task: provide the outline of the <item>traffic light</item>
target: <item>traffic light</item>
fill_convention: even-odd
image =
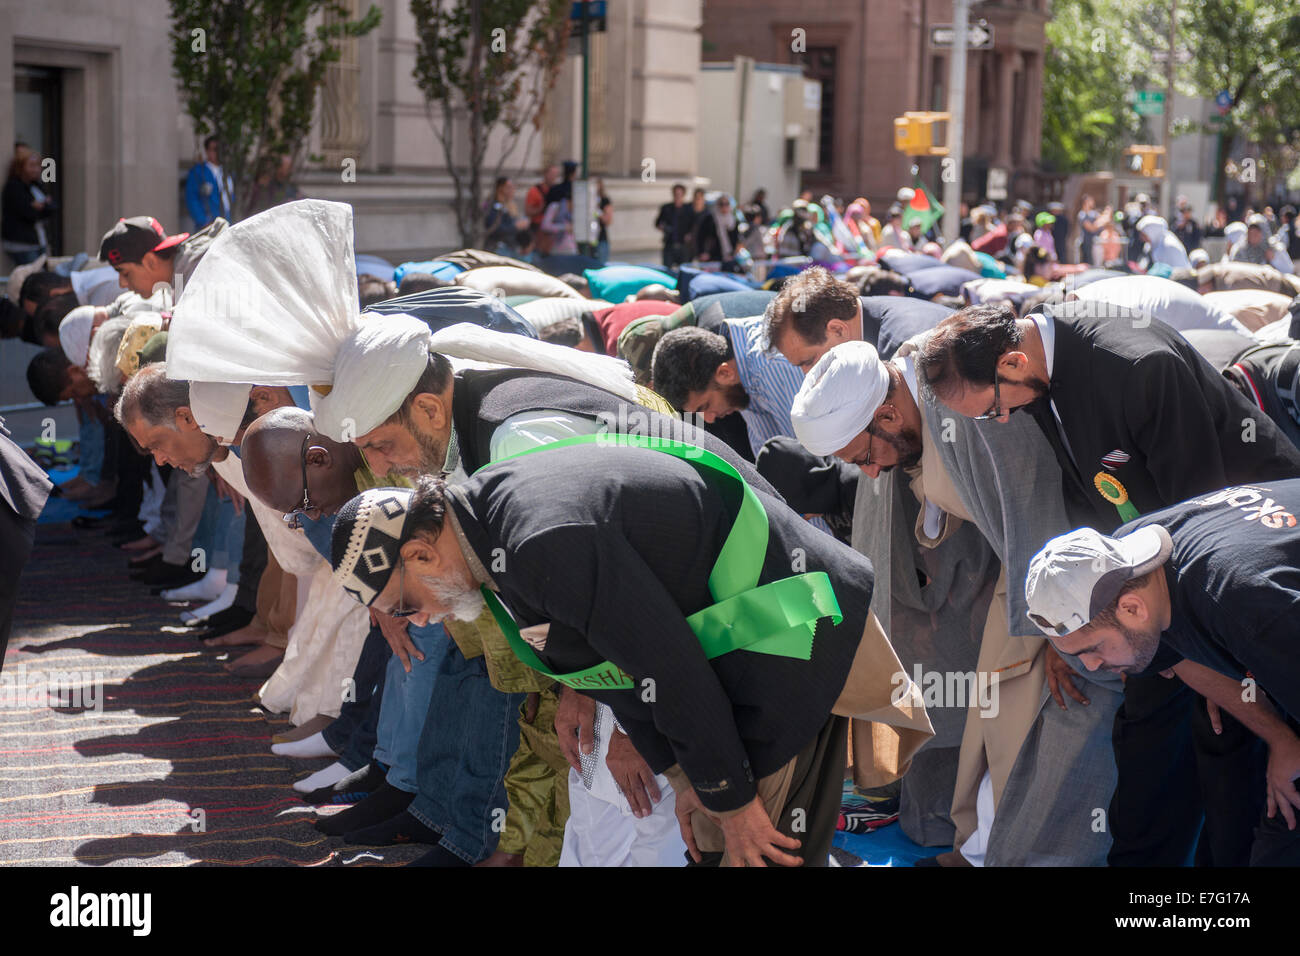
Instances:
[[[895,149],[908,156],[945,156],[949,153],[946,146],[934,145],[935,138],[934,124],[948,121],[950,115],[945,112],[919,112],[909,111],[894,120],[894,135]]]
[[[1161,166],[1161,161],[1165,154],[1164,146],[1136,145],[1125,148],[1124,152],[1128,158],[1127,163],[1129,170],[1149,178],[1163,178],[1165,174]]]

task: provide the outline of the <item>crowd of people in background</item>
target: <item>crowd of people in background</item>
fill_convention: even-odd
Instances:
[[[423,865],[825,865],[836,829],[861,833],[894,820],[941,865],[1144,865],[1294,863],[1299,679],[1274,620],[1300,599],[1294,512],[1300,504],[1300,286],[1295,209],[1244,209],[1241,221],[1201,223],[1184,200],[1171,226],[1142,194],[1117,209],[1085,194],[1073,215],[1061,201],[963,206],[959,234],[946,238],[925,187],[900,189],[877,219],[870,199],[801,195],[774,213],[762,188],[747,201],[678,182],[656,216],[661,263],[611,261],[612,202],[598,181],[588,223],[575,222],[575,163],[549,166],[521,199],[504,176],[483,208],[484,244],[397,265],[354,253],[351,207],[299,197],[283,159],[260,166],[251,216],[231,225],[232,191],[212,138],[185,185],[194,231],[169,234],[153,216],[132,214],[108,228],[94,256],[44,269],[39,156],[16,152],[4,197],[4,250],[31,260],[11,276],[0,329],[41,347],[26,376],[37,401],[77,405],[81,472],[57,492],[86,506],[79,525],[102,530],[139,583],[240,675],[263,679],[256,701],[294,725],[270,743],[275,754],[326,763],[293,784],[324,832],[350,845],[427,844]],[[1247,507],[1275,537],[1262,553],[1219,513]],[[972,675],[970,698],[931,694],[932,675]],[[1206,535],[1234,559],[1206,571]],[[1237,691],[1248,672],[1262,691],[1247,703]],[[1227,249],[1212,263],[1204,242],[1222,233]]]

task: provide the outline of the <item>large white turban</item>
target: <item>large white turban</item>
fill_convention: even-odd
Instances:
[[[873,346],[860,340],[838,344],[823,355],[807,374],[792,406],[791,417],[795,436],[814,455],[829,455],[847,446],[865,430],[888,394],[890,382],[888,369]]]
[[[190,386],[189,406],[192,416],[202,432],[216,439],[223,445],[231,444],[242,423],[247,407],[252,386],[247,384],[235,384],[211,382],[193,382]]]
[[[74,308],[65,315],[58,328],[58,336],[61,347],[65,355],[73,365],[83,367],[87,362],[91,337],[93,330],[96,307],[92,305],[83,305]]]
[[[359,326],[359,301],[354,262],[352,208],[345,204],[310,199],[279,205],[223,230],[204,254],[176,302],[169,329],[167,355],[168,377],[193,381],[234,382],[273,385],[326,384],[333,378],[333,361],[340,345]]]

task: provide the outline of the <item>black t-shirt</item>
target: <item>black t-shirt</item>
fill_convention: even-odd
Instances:
[[[1300,478],[1263,484],[1233,486],[1144,516],[1121,527],[1116,536],[1156,523],[1169,531],[1174,547],[1165,566],[1172,604],[1171,625],[1162,635],[1160,650],[1145,673],[1155,673],[1186,658],[1239,680],[1249,675],[1292,716],[1300,715],[1300,567]]]

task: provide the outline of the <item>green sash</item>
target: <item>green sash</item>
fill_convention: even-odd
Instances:
[[[838,625],[843,618],[826,572],[804,573],[757,586],[767,548],[769,531],[767,516],[756,494],[729,463],[705,449],[678,441],[638,435],[604,434],[570,438],[542,445],[483,466],[488,468],[514,457],[572,445],[599,444],[648,448],[685,460],[704,475],[706,469],[736,483],[743,492],[740,510],[709,576],[709,590],[717,603],[685,618],[709,660],[737,649],[809,660],[817,620],[828,616]],[[574,689],[633,689],[633,677],[609,661],[569,674],[555,674],[541,662],[493,591],[482,586],[483,597],[517,657],[528,666]]]

